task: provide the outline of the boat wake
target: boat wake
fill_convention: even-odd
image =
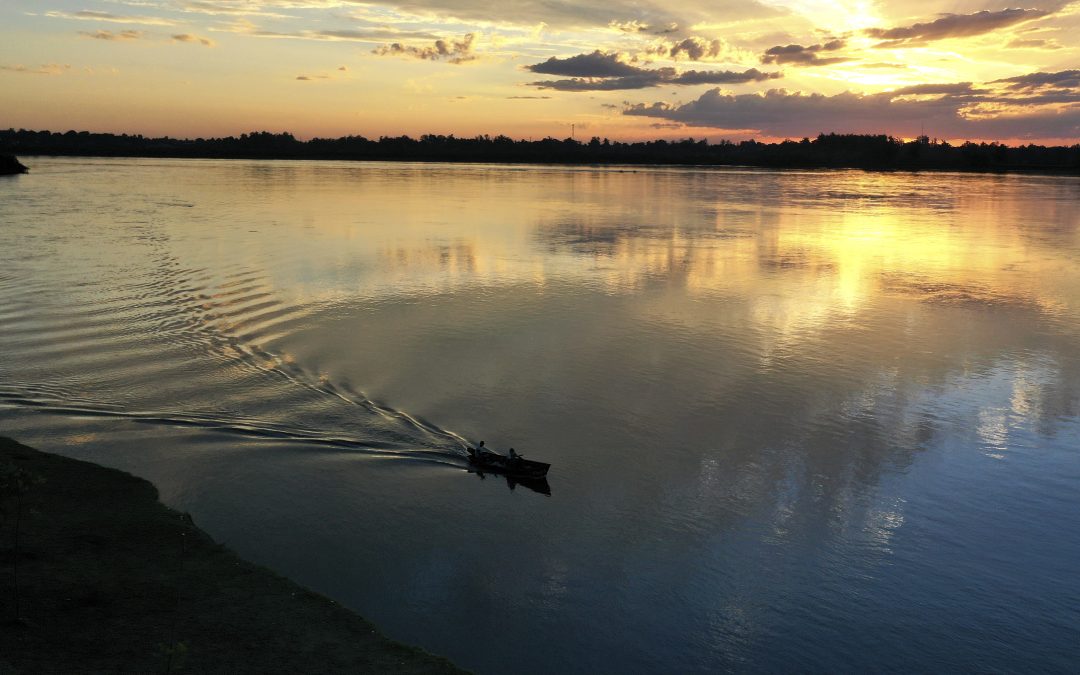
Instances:
[[[190,427],[212,432],[236,435],[268,441],[296,442],[336,449],[355,451],[370,456],[416,460],[459,467],[463,466],[464,450],[419,447],[406,443],[387,441],[376,444],[316,430],[267,422],[255,419],[232,419],[196,414],[169,413],[157,411],[128,411],[88,403],[77,405],[70,401],[54,400],[44,396],[30,397],[26,391],[0,390],[0,407],[4,406],[30,409],[44,413],[71,417],[108,418],[144,424],[178,427]],[[450,438],[459,439],[454,433],[438,430]],[[461,438],[460,442],[463,447],[468,443]]]
[[[265,274],[245,269],[216,282],[207,271],[182,268],[173,257],[162,255],[155,270],[118,286],[83,280],[73,290],[93,300],[49,308],[32,284],[19,284],[14,275],[0,280],[0,345],[9,357],[0,361],[0,406],[66,416],[123,420],[143,424],[198,428],[206,431],[350,451],[373,456],[464,466],[468,441],[450,430],[376,401],[349,385],[309,370],[289,356],[275,353],[262,345],[288,334],[314,310],[283,302]]]

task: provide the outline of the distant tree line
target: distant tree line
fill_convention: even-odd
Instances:
[[[886,135],[822,134],[813,139],[773,143],[694,140],[623,142],[594,137],[586,142],[570,139],[515,140],[503,135],[465,138],[447,135],[384,137],[374,140],[359,136],[301,141],[288,133],[255,132],[237,137],[181,139],[68,131],[64,133],[8,129],[0,132],[0,151],[23,155],[60,155],[278,159],[330,159],[412,161],[602,164],[655,164],[738,165],[799,168],[842,167],[874,169],[1000,171],[1011,170],[1080,173],[1080,143],[1070,146],[1008,146],[998,143],[967,143],[956,145],[922,136],[910,142]]]

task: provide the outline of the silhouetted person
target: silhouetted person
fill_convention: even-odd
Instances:
[[[510,448],[508,453],[509,459],[509,465],[516,465],[518,462],[521,456],[515,452],[514,448]]]
[[[476,460],[480,460],[482,455],[485,451],[485,442],[481,441],[475,449],[470,449],[470,452]]]

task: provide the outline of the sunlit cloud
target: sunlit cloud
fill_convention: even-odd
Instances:
[[[1048,50],[1058,50],[1064,47],[1054,39],[1015,39],[1006,44],[1006,48],[1021,49]]]
[[[706,38],[698,36],[690,36],[676,40],[660,40],[649,45],[644,51],[645,55],[655,57],[668,58],[673,60],[706,61],[716,61],[737,63],[744,62],[752,62],[755,55],[747,50],[736,47],[726,40],[719,38]]]
[[[660,35],[677,32],[679,29],[679,25],[673,22],[657,27],[636,19],[622,22],[613,20],[607,25],[612,29],[619,32],[632,34],[641,33],[647,33],[655,35]]]

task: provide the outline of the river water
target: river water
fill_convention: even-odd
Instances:
[[[30,158],[31,175],[0,179],[0,433],[46,450],[127,470],[154,481],[165,500],[235,550],[353,608],[396,638],[438,652],[479,673],[793,671],[1070,671],[1080,662],[1080,183],[1068,177],[720,169]],[[468,473],[462,448],[480,440],[552,464],[547,490]]]

